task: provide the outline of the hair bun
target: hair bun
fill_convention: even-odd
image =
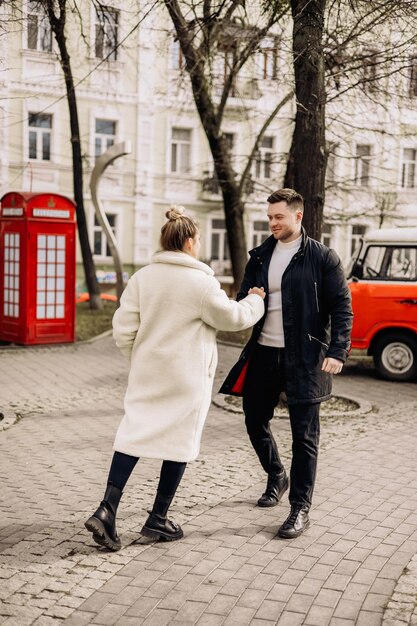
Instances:
[[[182,217],[183,217],[184,213],[185,210],[183,206],[178,206],[174,205],[170,207],[170,208],[165,214],[167,219],[171,221],[174,221]]]

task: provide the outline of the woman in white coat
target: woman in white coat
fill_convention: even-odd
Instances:
[[[142,535],[159,540],[177,540],[184,535],[179,525],[167,518],[167,512],[188,462],[197,458],[204,424],[210,405],[213,382],[217,361],[216,330],[238,331],[253,326],[264,314],[264,290],[253,287],[246,298],[238,302],[229,299],[214,276],[211,268],[198,260],[200,238],[197,226],[193,219],[183,214],[183,207],[174,207],[165,214],[168,220],[161,229],[161,251],[154,255],[150,264],[136,272],[129,280],[113,319],[113,335],[117,345],[131,363],[124,405],[125,413],[116,434],[113,457],[104,498],[97,510],[84,524],[97,543],[113,550],[120,549],[121,543],[116,530],[116,513],[124,487],[140,456],[163,460],[153,509],[141,531]]]

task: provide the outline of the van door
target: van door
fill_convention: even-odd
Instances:
[[[372,243],[366,248],[358,270],[357,266],[355,273],[359,280],[350,283],[354,315],[354,321],[352,335],[352,346],[358,348],[368,348],[374,337],[373,352],[375,364],[382,375],[393,380],[407,380],[417,375],[417,245]]]

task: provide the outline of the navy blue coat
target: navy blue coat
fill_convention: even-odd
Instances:
[[[320,370],[325,357],[332,357],[344,362],[348,356],[353,317],[350,293],[341,262],[335,251],[308,237],[303,227],[301,247],[291,260],[282,277],[282,304],[285,346],[285,385],[288,404],[311,404],[323,401],[330,397],[333,376]],[[265,316],[254,326],[251,338],[241,353],[239,360],[230,372],[220,389],[220,393],[242,396],[247,365],[261,333],[268,308],[268,268],[276,243],[272,234],[266,241],[249,252],[250,257],[237,299],[243,299],[252,286],[265,287]]]

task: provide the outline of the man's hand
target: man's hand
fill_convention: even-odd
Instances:
[[[265,297],[265,292],[263,287],[259,288],[258,287],[254,287],[250,289],[249,288],[248,295],[252,294],[256,294],[260,296],[264,299]]]
[[[342,370],[343,366],[343,362],[337,359],[329,357],[326,357],[323,362],[322,367],[322,371],[332,374],[339,374]]]

